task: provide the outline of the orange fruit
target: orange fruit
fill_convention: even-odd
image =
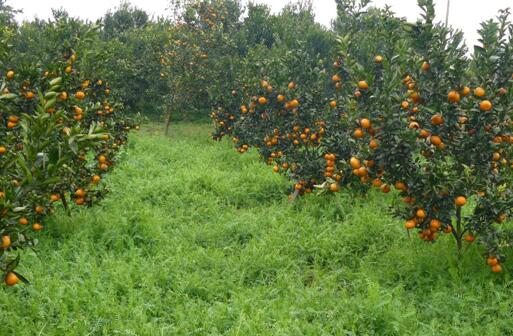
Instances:
[[[284,102],[285,100],[285,96],[280,94],[280,95],[277,96],[277,101],[280,102]]]
[[[43,227],[40,223],[35,223],[32,225],[32,229],[35,231],[40,231],[44,228]]]
[[[460,94],[456,91],[450,91],[448,95],[448,101],[452,103],[458,103],[460,100]]]
[[[368,119],[364,118],[360,120],[360,124],[362,128],[367,129],[369,129],[371,126],[371,121]]]
[[[380,190],[384,193],[389,193],[391,190],[390,186],[387,184],[382,184],[380,188]]]
[[[79,91],[75,93],[75,97],[80,100],[83,100],[85,97],[85,93],[83,91]]]
[[[461,92],[461,96],[465,97],[466,96],[470,93],[471,89],[468,87],[466,86],[462,88]]]
[[[28,225],[29,222],[27,218],[23,217],[18,220],[20,221],[18,221],[20,225]]]
[[[492,266],[492,268],[491,269],[493,273],[498,273],[502,272],[502,268],[500,264],[499,264]]]
[[[406,229],[411,230],[409,229],[414,229],[416,226],[416,222],[413,220],[408,220],[407,222],[406,220],[405,227]]]
[[[482,87],[478,87],[474,90],[474,94],[476,97],[480,97],[480,98],[485,96],[486,92]]]
[[[492,108],[492,104],[491,102],[487,100],[484,100],[480,102],[479,107],[481,111],[490,111]]]
[[[471,234],[467,234],[464,239],[465,239],[465,241],[469,242],[469,243],[474,241],[475,239],[475,237]]]
[[[369,147],[374,150],[375,149],[379,147],[379,143],[374,139],[372,139],[369,143]]]
[[[7,72],[6,76],[8,80],[12,80],[13,79],[15,74],[14,71],[11,70]]]
[[[437,147],[441,146],[442,142],[441,138],[438,136],[434,135],[432,136],[431,136],[430,140],[433,145]]]
[[[498,264],[499,264],[498,259],[496,257],[490,256],[487,259],[487,264],[490,266],[494,266]]]
[[[19,280],[18,276],[14,273],[12,272],[8,272],[4,280],[7,286],[12,286],[16,285],[19,281]]]
[[[377,178],[372,181],[373,186],[377,187],[381,187],[381,186],[383,183],[381,179]]]
[[[426,217],[426,212],[422,209],[418,209],[416,212],[416,216],[421,219],[422,219]]]
[[[422,71],[426,72],[429,71],[430,67],[430,64],[429,63],[425,61],[425,63],[424,61],[421,67]]]
[[[395,187],[397,190],[406,191],[407,189],[407,188],[406,184],[400,181],[399,181],[395,183]]]
[[[375,62],[378,64],[382,63],[383,59],[384,58],[380,55],[376,55],[378,56],[375,56]]]
[[[336,74],[332,76],[332,81],[335,82],[339,82],[341,79],[341,77],[337,74]]]
[[[258,103],[261,105],[265,105],[267,103],[267,99],[265,97],[261,97],[258,99]]]
[[[75,196],[80,197],[78,198],[82,198],[84,197],[86,193],[83,189],[80,188],[75,191]]]
[[[10,236],[6,235],[3,235],[2,237],[2,241],[1,248],[6,249],[10,247],[11,245],[11,241]]]
[[[330,191],[333,192],[338,192],[340,191],[340,187],[339,187],[338,183],[331,183],[330,186]]]
[[[436,229],[436,230],[440,228],[441,226],[441,222],[437,219],[432,219],[430,223],[430,228]]]
[[[364,132],[360,129],[359,128],[355,130],[354,133],[354,137],[357,138],[362,138],[364,136]]]
[[[466,198],[463,196],[459,196],[457,197],[456,197],[454,201],[455,205],[459,207],[464,206],[467,202]]]
[[[365,90],[369,88],[369,86],[367,82],[362,80],[358,82],[358,88],[361,90]]]
[[[350,164],[353,169],[357,169],[361,167],[361,161],[354,157],[353,156],[350,160]]]
[[[444,121],[443,117],[439,114],[436,114],[432,116],[431,121],[432,125],[438,126],[436,125],[441,125],[445,122]]]

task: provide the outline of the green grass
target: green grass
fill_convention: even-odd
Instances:
[[[512,305],[513,291],[510,267],[501,275],[490,274],[477,247],[470,247],[459,263],[452,238],[446,236],[434,245],[407,236],[400,223],[386,214],[393,197],[371,194],[365,200],[343,192],[335,196],[309,196],[294,203],[287,202],[287,182],[259,161],[255,153],[241,156],[226,143],[217,144],[209,140],[209,125],[178,124],[172,127],[173,136],[166,138],[153,128],[132,136],[127,156],[107,180],[111,191],[107,199],[94,208],[77,210],[71,218],[59,213],[47,223],[45,232],[41,234],[38,256],[25,251],[19,271],[32,281],[32,286],[0,287],[0,335],[505,335],[513,333]]]

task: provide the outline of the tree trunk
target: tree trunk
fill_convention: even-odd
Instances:
[[[171,109],[169,109],[167,114],[165,128],[165,136],[168,136],[169,132],[169,130],[171,123]]]

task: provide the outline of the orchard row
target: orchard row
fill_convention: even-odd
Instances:
[[[501,249],[512,244],[512,235],[502,225],[511,214],[513,203],[513,39],[513,25],[508,24],[509,12],[501,12],[497,20],[483,23],[480,31],[482,46],[477,46],[469,58],[460,33],[434,22],[434,5],[432,1],[421,1],[423,20],[412,25],[396,18],[388,11],[347,8],[337,59],[330,68],[323,66],[323,60],[314,58],[300,49],[292,50],[286,59],[281,59],[259,73],[243,78],[211,114],[216,126],[215,140],[229,135],[240,154],[254,147],[274,171],[291,178],[292,197],[314,192],[326,193],[349,189],[364,193],[373,188],[389,194],[395,188],[403,201],[393,207],[393,214],[403,219],[405,230],[416,231],[421,239],[433,243],[442,235],[453,236],[459,249],[466,243],[480,242],[484,247],[484,253],[493,272],[501,272],[504,255]]]

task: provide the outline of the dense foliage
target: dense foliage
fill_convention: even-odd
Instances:
[[[15,269],[20,259],[19,251],[26,248],[34,248],[37,243],[37,233],[45,228],[45,218],[54,212],[57,203],[61,203],[67,211],[71,211],[70,200],[78,206],[91,206],[106,193],[106,189],[102,182],[102,176],[111,170],[120,149],[127,139],[128,131],[137,126],[125,115],[123,103],[111,98],[111,89],[107,82],[89,69],[88,64],[96,62],[102,57],[89,47],[95,33],[94,28],[72,19],[62,13],[56,13],[55,20],[47,22],[38,21],[18,27],[12,19],[12,11],[7,7],[2,7],[5,15],[11,14],[2,30],[0,73],[0,172],[0,234],[1,238],[0,259],[0,270],[7,285],[15,285],[20,279],[27,282]]]

